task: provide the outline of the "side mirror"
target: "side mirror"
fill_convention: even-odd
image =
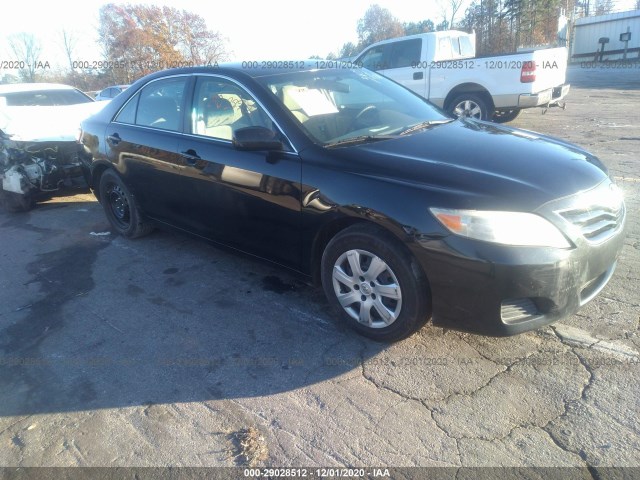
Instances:
[[[267,150],[271,151],[276,150],[283,150],[283,143],[278,139],[276,133],[273,131],[264,127],[256,126],[237,129],[234,133],[232,140],[233,146],[239,150],[257,151],[258,150]]]

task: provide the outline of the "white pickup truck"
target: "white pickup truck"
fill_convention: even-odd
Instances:
[[[479,119],[506,122],[515,119],[523,108],[556,106],[566,96],[570,88],[565,82],[567,63],[567,48],[555,48],[527,51],[504,55],[480,57],[475,57],[475,35],[453,30],[420,34],[386,40],[371,45],[356,57],[355,64],[378,72],[409,88],[438,106],[454,114],[474,117]]]

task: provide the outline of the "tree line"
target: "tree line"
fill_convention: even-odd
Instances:
[[[205,65],[223,61],[228,57],[225,42],[221,34],[208,28],[204,19],[199,15],[185,10],[144,4],[106,4],[99,9],[98,43],[101,49],[100,58],[78,58],[76,54],[79,38],[69,31],[61,30],[58,42],[68,66],[63,70],[42,69],[43,65],[50,65],[41,58],[42,44],[33,34],[21,33],[8,38],[9,47],[20,68],[15,69],[18,75],[7,75],[0,81],[17,80],[28,82],[43,80],[72,84],[86,91],[100,89],[112,84],[128,84],[151,72],[175,66]]]
[[[59,42],[68,65],[65,70],[41,70],[49,65],[41,60],[42,45],[33,35],[23,33],[9,37],[9,46],[20,67],[16,71],[18,76],[6,75],[0,82],[21,80],[31,82],[45,78],[50,81],[72,84],[84,90],[96,90],[110,84],[128,84],[149,73],[174,66],[203,65],[224,61],[227,57],[225,40],[220,33],[209,29],[201,15],[175,8],[141,4],[105,4],[99,11],[99,42],[103,59],[76,59],[77,44],[81,40],[69,32],[62,29]],[[609,13],[615,6],[614,0],[475,0],[463,11],[464,0],[437,0],[440,10],[440,18],[401,23],[389,10],[377,5],[370,6],[358,21],[356,27],[358,42],[346,42],[337,53],[328,54],[326,58],[351,57],[375,42],[396,37],[454,28],[476,33],[476,50],[479,55],[514,51],[518,48],[557,43],[558,18],[563,13],[576,12],[577,16],[599,15]],[[636,0],[636,8],[640,9],[640,0]]]
[[[416,22],[400,22],[389,10],[376,5],[371,5],[357,24],[358,43],[350,42],[344,44],[337,55],[342,58],[354,56],[368,46],[379,41],[396,37],[449,29],[453,28],[476,33],[476,45],[477,55],[513,52],[521,47],[529,47],[558,44],[558,21],[561,14],[569,15],[573,11],[578,16],[601,15],[609,13],[615,8],[614,0],[475,0],[461,13],[462,0],[440,0],[441,18],[436,21],[429,19]],[[636,8],[640,10],[640,0],[636,0]]]

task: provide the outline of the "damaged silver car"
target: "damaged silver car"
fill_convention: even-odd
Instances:
[[[75,88],[65,85],[35,83],[27,84],[0,85],[0,205],[7,211],[26,211],[32,208],[37,201],[50,198],[54,195],[70,191],[89,188],[83,170],[84,162],[89,160],[77,140],[81,121],[100,110],[106,102],[94,102],[91,98]]]

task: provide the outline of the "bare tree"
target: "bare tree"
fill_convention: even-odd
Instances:
[[[21,33],[10,36],[8,40],[9,46],[15,57],[19,61],[24,63],[24,68],[20,70],[20,75],[24,81],[35,82],[36,78],[35,74],[42,50],[40,42],[36,39],[34,35],[25,33]]]
[[[446,24],[450,28],[454,28],[455,18],[460,9],[465,1],[466,0],[438,0],[438,5],[439,5],[442,17],[442,21],[441,25]]]
[[[69,64],[69,68],[72,76],[74,72],[73,63],[73,58],[76,45],[77,45],[78,39],[72,32],[68,32],[66,29],[62,29],[61,33],[62,41],[62,45],[64,52]]]
[[[604,15],[609,13],[613,10],[614,6],[614,4],[613,0],[597,0],[595,7],[595,15]]]

